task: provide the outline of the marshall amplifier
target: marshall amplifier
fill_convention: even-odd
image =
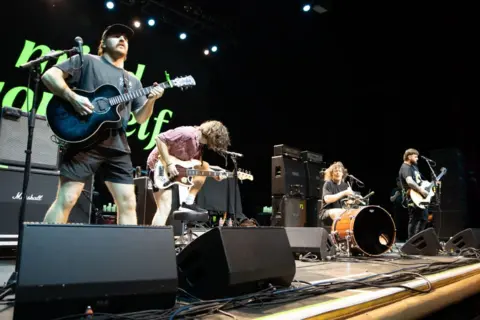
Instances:
[[[29,113],[24,112],[17,108],[5,107],[0,109],[0,163],[5,164],[25,167],[26,150],[28,137],[28,117]],[[31,168],[57,170],[59,161],[59,149],[57,144],[52,141],[52,133],[44,116],[36,115],[34,135],[34,143],[32,147],[31,164]]]
[[[24,168],[20,167],[4,166],[0,166],[0,181],[9,183],[4,183],[0,184],[0,240],[5,241],[16,241],[18,237],[18,223],[21,204],[24,172]],[[42,222],[47,211],[55,199],[57,191],[59,176],[59,172],[55,171],[35,169],[31,169],[29,180],[26,208],[24,222]],[[69,222],[76,223],[89,223],[91,207],[92,181],[86,183],[84,191],[72,210],[69,218]]]

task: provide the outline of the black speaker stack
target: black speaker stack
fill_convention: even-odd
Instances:
[[[468,226],[475,225],[474,220],[476,213],[476,209],[469,213],[468,200],[468,184],[466,164],[464,155],[460,150],[452,148],[442,149],[431,150],[429,153],[430,158],[436,162],[436,166],[433,168],[437,174],[441,167],[445,167],[447,171],[446,175],[441,179],[441,185],[440,192],[438,196],[440,201],[439,206],[432,206],[433,222],[435,230],[440,239],[448,239],[463,230]],[[477,199],[474,197],[470,199],[476,204]]]
[[[274,146],[274,154],[272,158],[271,174],[272,188],[272,215],[271,226],[296,227],[317,227],[318,223],[318,202],[321,196],[321,192],[323,185],[323,173],[325,166],[323,159],[323,155],[307,151],[305,151],[281,144]]]
[[[22,194],[25,165],[25,151],[27,147],[28,131],[28,113],[17,108],[3,107],[0,111],[0,179],[1,183],[0,188],[0,247],[4,248],[15,249],[17,245],[18,235],[18,223],[22,198]],[[27,202],[25,217],[25,222],[41,222],[56,196],[59,177],[58,165],[61,155],[57,144],[52,141],[52,133],[44,116],[37,115],[31,159],[31,172],[29,179]],[[88,180],[84,189],[69,218],[69,223],[89,223],[90,219],[93,188],[93,180]]]

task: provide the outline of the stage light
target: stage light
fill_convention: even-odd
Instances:
[[[212,52],[216,52],[218,49],[218,47],[216,46],[212,46],[211,49]]]
[[[141,25],[142,24],[138,21],[134,21],[133,24],[135,28],[139,28]]]
[[[209,55],[209,53],[210,53],[208,49],[205,49],[204,51],[204,55]]]
[[[304,5],[303,10],[305,12],[306,12],[310,11],[311,7],[311,6],[307,4],[308,5]]]
[[[181,33],[179,36],[179,38],[183,40],[186,39],[187,36],[186,33]]]
[[[107,1],[106,3],[106,7],[111,10],[112,9],[113,9],[115,5],[113,1]]]
[[[153,19],[149,19],[148,22],[149,27],[150,26],[154,26],[155,24],[155,20]]]

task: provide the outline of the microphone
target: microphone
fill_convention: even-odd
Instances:
[[[422,158],[426,161],[428,162],[435,163],[435,161],[424,156],[421,156],[421,158]]]
[[[243,154],[238,153],[225,150],[221,151],[221,152],[227,155],[229,155],[233,157],[243,157]]]
[[[347,176],[350,177],[359,183],[359,184],[363,185],[364,183],[352,175],[350,174]]]
[[[81,66],[83,66],[83,39],[81,37],[77,36],[75,39],[75,43],[76,42],[78,46],[78,50]]]

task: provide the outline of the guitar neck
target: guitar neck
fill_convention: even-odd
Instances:
[[[231,176],[233,174],[229,172],[215,171],[208,171],[192,169],[188,169],[187,171],[186,169],[186,175],[191,176],[208,176],[212,177],[219,176],[224,176],[226,173],[228,177],[229,176]]]
[[[113,106],[133,100],[141,96],[145,96],[150,94],[154,86],[150,86],[144,88],[123,94],[113,97],[108,99],[111,106]],[[164,89],[170,88],[172,87],[169,82],[164,82],[157,85]]]

